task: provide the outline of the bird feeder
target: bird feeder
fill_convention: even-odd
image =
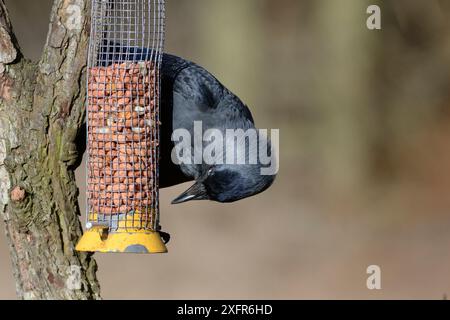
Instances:
[[[158,162],[159,154],[159,124],[160,68],[162,58],[164,38],[164,0],[92,0],[92,6],[87,78],[87,204],[86,231],[75,248],[80,251],[99,252],[163,253],[167,251],[160,227],[159,210]]]

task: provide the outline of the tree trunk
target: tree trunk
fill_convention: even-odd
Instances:
[[[75,251],[75,244],[82,233],[77,200],[78,190],[75,183],[74,170],[81,160],[82,152],[77,145],[77,139],[83,146],[85,86],[90,4],[90,0],[54,0],[48,36],[41,60],[37,63],[27,60],[21,53],[10,23],[4,0],[0,0],[0,209],[4,218],[18,296],[23,299],[100,299],[98,282],[95,275],[97,267],[94,259],[88,254]]]

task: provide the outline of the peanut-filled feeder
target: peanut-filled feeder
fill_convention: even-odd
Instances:
[[[148,253],[160,253],[167,252],[160,230],[158,172],[159,144],[159,110],[160,76],[159,72],[162,58],[164,38],[164,0],[92,0],[91,25],[87,77],[87,204],[86,231],[75,248],[80,251]]]

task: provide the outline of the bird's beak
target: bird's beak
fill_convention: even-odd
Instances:
[[[177,204],[193,200],[201,200],[208,199],[208,197],[206,189],[202,183],[197,181],[197,182],[171,202],[173,204]]]

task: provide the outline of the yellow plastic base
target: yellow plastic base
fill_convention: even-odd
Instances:
[[[167,249],[158,232],[154,232],[142,230],[131,230],[128,232],[108,233],[108,230],[100,227],[94,227],[87,231],[86,231],[76,246],[76,251],[95,252],[101,252],[105,253],[109,252],[124,253],[166,253]]]

